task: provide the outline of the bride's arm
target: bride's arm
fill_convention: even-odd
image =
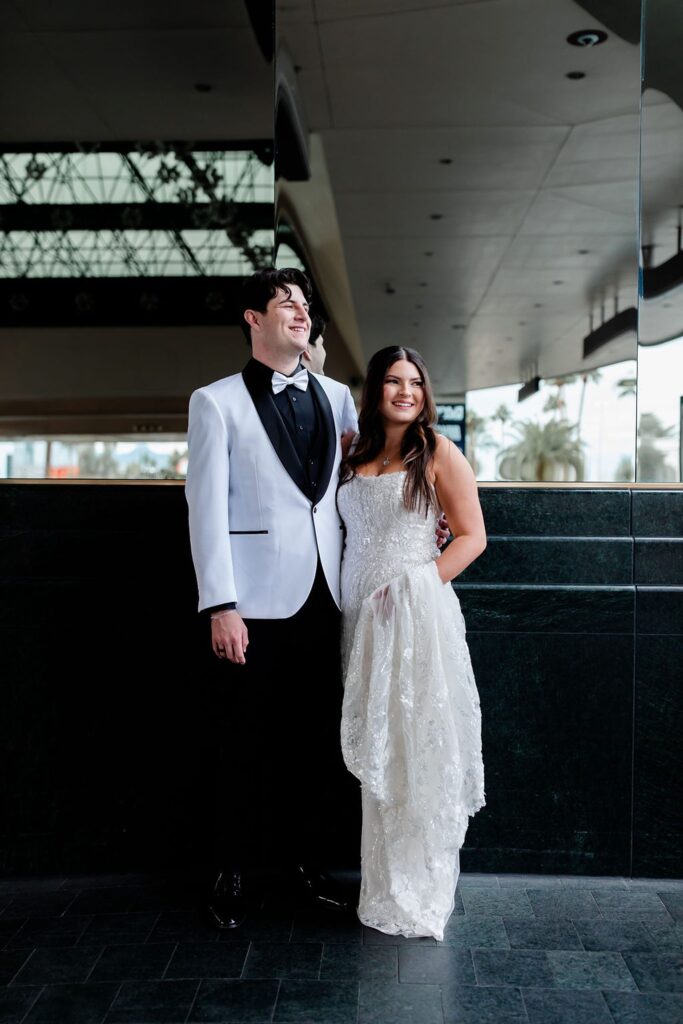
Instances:
[[[439,434],[434,459],[435,488],[440,505],[446,515],[454,539],[436,562],[441,580],[445,583],[457,576],[484,551],[486,544],[486,533],[474,474],[465,457],[450,440]]]

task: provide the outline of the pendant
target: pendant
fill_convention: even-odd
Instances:
[[[389,465],[391,461],[391,459],[389,458],[385,458],[383,461],[383,467],[385,467]]]

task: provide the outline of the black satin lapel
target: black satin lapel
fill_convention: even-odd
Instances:
[[[292,479],[304,494],[309,495],[309,487],[301,462],[289,436],[283,420],[268,391],[264,391],[259,382],[249,371],[248,365],[243,372],[243,378],[260,419],[278,457]]]
[[[323,388],[313,375],[309,373],[309,386],[317,404],[319,416],[319,424],[322,432],[323,448],[320,473],[314,500],[319,502],[327,490],[329,484],[336,453],[338,442],[332,409],[328,398]]]

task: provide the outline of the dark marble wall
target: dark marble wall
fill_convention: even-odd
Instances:
[[[483,706],[488,805],[471,824],[462,863],[469,870],[679,875],[682,861],[680,811],[683,608],[683,491],[481,488],[490,541],[486,554],[457,582]],[[0,872],[96,870],[203,858],[215,770],[212,705],[216,663],[208,649],[206,626],[197,616],[183,492],[179,485],[4,484],[0,485],[0,632],[2,713],[0,717]],[[339,849],[353,858],[356,838],[340,827]]]
[[[683,856],[681,817],[683,615],[683,490],[481,489],[490,542],[485,555],[461,577],[456,585],[468,626],[469,640],[483,708],[487,806],[470,826],[462,864],[473,870],[543,871],[665,875],[679,874]]]

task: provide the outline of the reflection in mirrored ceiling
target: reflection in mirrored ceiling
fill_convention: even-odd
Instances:
[[[665,483],[683,480],[683,70],[679,59],[683,42],[683,7],[661,0],[645,0],[643,26],[646,43],[643,62],[641,211],[642,283],[639,311],[638,392],[638,443],[637,478],[644,482]]]
[[[13,99],[0,110],[0,476],[169,478],[183,475],[188,396],[195,387],[241,369],[248,353],[237,310],[243,277],[273,260],[273,25],[269,6],[248,0],[197,0],[191,6],[141,0],[134,4],[85,5],[79,0],[66,0],[58,5],[34,0],[4,9],[3,70],[5,94]]]
[[[449,3],[318,0],[277,6],[278,96],[288,113],[281,130],[290,153],[298,136],[305,151],[289,178],[283,174],[277,188],[279,220],[296,233],[330,313],[350,349],[359,349],[363,360],[389,342],[417,347],[426,358],[440,401],[465,403],[465,448],[481,479],[564,481],[634,479],[640,116],[640,4],[562,0],[485,0]],[[326,211],[324,232],[317,214]]]

